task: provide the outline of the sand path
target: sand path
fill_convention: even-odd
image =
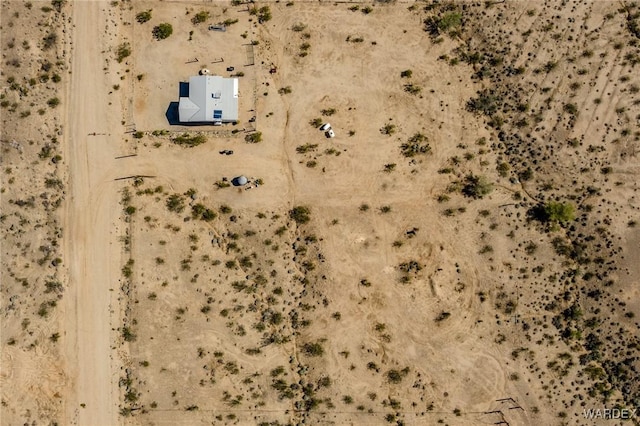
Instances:
[[[111,327],[117,327],[118,309],[110,305],[117,302],[120,248],[114,228],[119,212],[117,188],[107,174],[113,165],[120,135],[119,112],[114,105],[109,107],[108,82],[103,70],[103,51],[105,43],[100,30],[106,19],[103,15],[104,2],[73,2],[72,67],[71,81],[66,100],[68,107],[66,121],[65,156],[69,166],[69,188],[63,214],[65,260],[69,269],[69,289],[65,299],[65,350],[68,373],[74,385],[66,405],[64,424],[93,425],[113,425],[118,423],[118,390],[111,345]],[[111,136],[87,136],[92,132],[111,133]]]

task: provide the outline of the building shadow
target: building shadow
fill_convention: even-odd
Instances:
[[[170,125],[189,125],[189,123],[181,123],[179,120],[179,112],[178,110],[179,106],[179,102],[170,102],[165,114],[167,120]],[[179,82],[179,97],[189,97],[189,82]]]
[[[179,102],[170,102],[170,103],[167,110],[166,111],[165,115],[169,124],[172,125],[176,125],[183,124],[185,123],[180,123],[179,118],[179,111],[178,113]]]
[[[187,82],[180,82],[179,85],[179,97],[189,97],[189,83]]]

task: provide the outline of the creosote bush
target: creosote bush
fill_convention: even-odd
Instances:
[[[478,199],[482,198],[492,192],[494,186],[483,176],[478,176],[470,174],[465,177],[464,184],[462,188],[462,193],[466,196],[471,198]]]
[[[258,131],[253,133],[252,133],[245,136],[245,141],[248,143],[258,143],[262,141],[262,133]]]
[[[171,24],[167,23],[161,23],[153,28],[152,32],[153,36],[156,40],[162,40],[167,38],[172,35],[173,31],[173,28]]]
[[[193,147],[204,143],[208,140],[205,135],[190,135],[185,133],[172,139],[173,142],[179,145],[183,145],[189,147]]]
[[[151,20],[152,15],[151,14],[151,10],[147,10],[139,13],[136,16],[136,21],[141,24],[144,23],[149,22],[147,21]]]
[[[289,214],[290,218],[294,220],[298,225],[307,224],[310,220],[310,208],[303,206],[298,206],[290,210]]]

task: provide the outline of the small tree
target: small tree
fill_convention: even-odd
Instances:
[[[464,181],[464,185],[462,189],[462,193],[466,196],[471,198],[478,199],[482,198],[490,193],[493,189],[493,185],[483,176],[476,176],[471,174],[466,177]]]
[[[574,206],[569,203],[563,203],[551,201],[543,205],[538,205],[530,209],[528,213],[531,218],[543,222],[568,222],[575,219],[575,213]],[[561,252],[564,250],[558,250],[556,246],[557,252]]]
[[[159,40],[165,39],[172,35],[173,31],[172,25],[168,23],[161,23],[153,28],[152,35],[153,33],[153,37]]]
[[[548,221],[561,222],[566,222],[574,220],[575,218],[574,206],[568,203],[550,202],[545,205],[544,210],[546,216]]]

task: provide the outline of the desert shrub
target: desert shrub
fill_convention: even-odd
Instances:
[[[251,15],[257,15],[259,23],[263,23],[268,21],[272,19],[272,15],[269,6],[263,6],[259,8],[258,8],[254,6],[254,7],[249,10],[251,11],[249,11]]]
[[[306,343],[302,346],[302,350],[305,355],[310,356],[316,357],[321,356],[324,354],[324,350],[322,346],[319,342],[315,342],[317,343]]]
[[[287,87],[283,87],[278,90],[278,93],[282,95],[287,94],[288,94],[292,93],[292,90],[290,86],[285,86]]]
[[[427,137],[420,133],[416,133],[409,138],[407,142],[402,144],[401,147],[402,154],[406,157],[413,157],[419,154],[426,154],[430,152],[431,148],[427,141]]]
[[[468,101],[466,106],[467,110],[471,112],[480,113],[490,116],[496,113],[498,109],[498,99],[495,95],[492,90],[484,90],[478,93],[478,98],[473,98]]]
[[[53,98],[52,98],[47,101],[47,105],[52,108],[53,108],[57,107],[60,103],[60,102],[59,98],[55,97]]]
[[[65,1],[66,0],[52,0],[51,3],[52,6],[58,13],[61,12],[63,5],[64,7]]]
[[[171,141],[179,145],[184,145],[188,147],[193,147],[204,143],[208,140],[205,135],[195,135],[191,136],[186,133],[171,139],[173,140]]]
[[[247,135],[245,137],[245,141],[249,143],[258,143],[262,141],[262,133],[258,131]]]
[[[502,162],[498,164],[496,168],[498,172],[498,174],[502,177],[507,177],[509,169],[510,169],[509,165],[505,162]]]
[[[195,14],[191,21],[194,25],[205,22],[209,17],[210,15],[211,14],[207,11],[202,11]]]
[[[144,23],[145,23],[152,19],[150,18],[152,17],[151,10],[146,10],[148,11],[143,11],[137,14],[136,17],[136,21],[141,24]]]
[[[116,58],[118,63],[121,63],[125,58],[130,56],[131,54],[131,47],[129,43],[126,42],[119,45],[116,52]]]
[[[545,205],[544,210],[546,217],[548,221],[556,221],[561,222],[570,221],[574,220],[575,216],[574,206],[568,203],[550,202]]]
[[[327,108],[329,109],[325,109],[321,110],[322,115],[325,116],[331,116],[333,115],[338,111],[334,108]]]
[[[462,188],[462,193],[466,196],[471,198],[478,199],[482,198],[490,193],[493,189],[493,185],[483,176],[478,176],[470,174],[465,177],[464,184]]]
[[[392,369],[386,372],[385,376],[388,382],[394,384],[399,384],[407,374],[408,373],[408,369],[404,368],[406,369],[400,370]]]
[[[320,118],[317,118],[310,120],[309,124],[314,127],[320,127],[323,122],[324,121]]]
[[[172,195],[168,197],[166,204],[168,210],[174,212],[179,213],[183,211],[185,207],[184,197],[182,195],[178,194],[172,194]]]
[[[301,23],[296,23],[298,24],[295,24],[291,27],[292,31],[296,32],[300,32],[305,30],[307,26],[305,24]]]
[[[443,311],[437,316],[435,320],[436,322],[440,322],[450,317],[451,314],[449,312],[445,312]]]
[[[122,336],[124,340],[128,342],[132,342],[136,340],[137,336],[134,334],[130,328],[126,326],[122,328]]]
[[[406,84],[404,87],[404,91],[410,94],[415,95],[419,94],[422,90],[423,89],[419,86],[414,84]]]
[[[172,35],[173,31],[173,28],[171,24],[167,23],[161,23],[153,28],[152,33],[153,37],[157,40],[160,40],[165,39]]]
[[[576,115],[578,111],[577,105],[572,103],[568,103],[563,106],[563,110],[568,113],[572,115]]]
[[[318,146],[318,144],[312,144],[306,143],[308,144],[298,146],[296,149],[296,152],[302,154],[315,150]]]
[[[455,12],[451,12],[444,15],[438,22],[438,28],[442,31],[447,31],[453,28],[460,26],[462,22],[462,17],[461,13]]]
[[[400,75],[403,78],[411,78],[412,76],[412,70],[408,69],[401,72]]]
[[[210,221],[215,219],[217,215],[214,211],[208,208],[202,204],[199,203],[192,206],[192,216],[194,219],[198,219],[206,221]]]
[[[293,208],[293,209],[289,211],[289,217],[295,221],[298,225],[307,224],[310,220],[310,208],[303,206],[298,206]]]
[[[54,32],[50,32],[48,35],[43,38],[43,50],[47,50],[51,48],[56,44],[58,35]]]
[[[397,129],[395,125],[390,123],[388,123],[380,129],[380,132],[385,135],[391,135],[395,133],[396,133]]]

